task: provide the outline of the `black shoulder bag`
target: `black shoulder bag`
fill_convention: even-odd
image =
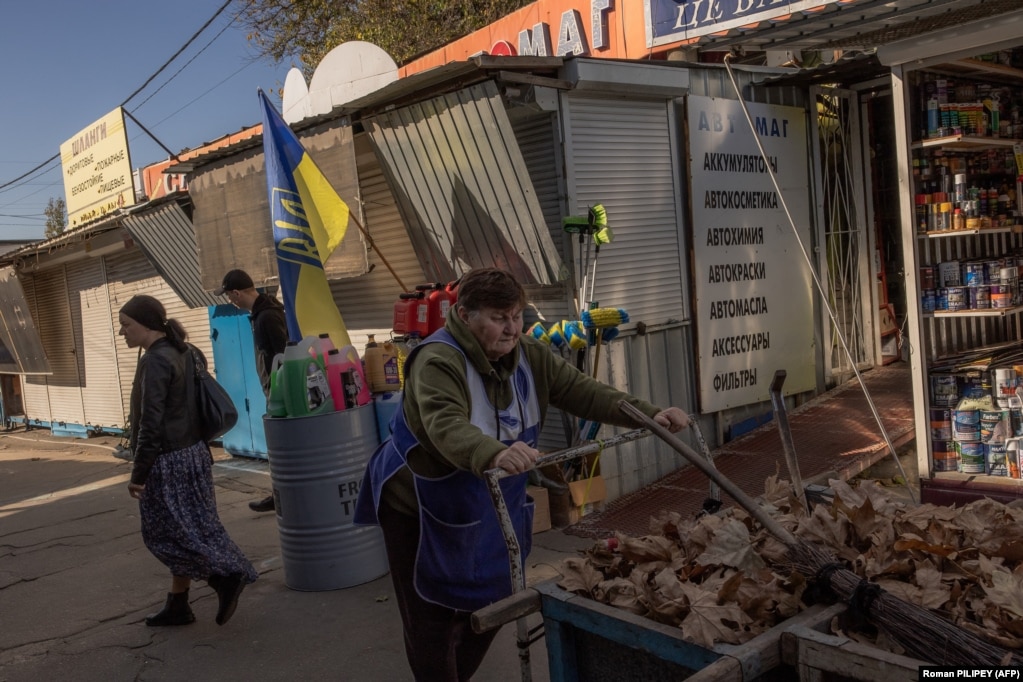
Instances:
[[[211,376],[197,356],[194,349],[189,347],[189,356],[194,372],[195,395],[200,434],[203,440],[208,443],[222,436],[238,422],[238,412],[226,390]]]

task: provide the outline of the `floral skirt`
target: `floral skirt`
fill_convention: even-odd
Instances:
[[[161,454],[152,467],[139,502],[142,534],[145,545],[155,557],[170,569],[172,575],[207,581],[211,575],[244,574],[250,583],[256,580],[258,573],[227,533],[218,516],[211,468],[212,458],[206,443],[199,442],[186,448]]]

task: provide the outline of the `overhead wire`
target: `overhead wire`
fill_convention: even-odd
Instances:
[[[218,18],[227,8],[233,0],[226,0],[206,22],[162,65],[138,88],[122,101],[120,106],[124,106],[149,85],[161,73],[208,28],[210,24]],[[31,176],[51,163],[61,157],[59,152],[33,168],[13,179],[0,184],[0,192],[10,187],[21,180]],[[167,81],[169,82],[180,73],[180,69]],[[148,98],[137,106],[142,106]],[[222,35],[223,29],[217,36]],[[228,25],[232,25],[234,19]],[[208,45],[202,49],[205,50]]]

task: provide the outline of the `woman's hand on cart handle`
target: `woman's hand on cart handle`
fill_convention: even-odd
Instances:
[[[517,474],[524,473],[534,468],[536,459],[542,455],[539,451],[522,442],[516,442],[496,455],[490,463],[488,469],[499,468],[510,474]]]
[[[672,433],[676,433],[690,426],[691,420],[688,414],[678,407],[669,407],[657,413],[653,418],[657,423],[666,428]]]

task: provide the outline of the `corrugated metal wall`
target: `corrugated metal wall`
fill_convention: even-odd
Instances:
[[[615,236],[613,242],[600,249],[599,259],[588,239],[582,250],[590,249],[590,272],[580,272],[583,263],[577,264],[577,276],[593,278],[593,260],[598,259],[592,299],[604,306],[626,307],[633,323],[643,321],[648,326],[688,320],[688,278],[680,243],[679,193],[685,191],[680,182],[673,131],[675,122],[667,101],[567,96],[562,98],[567,166],[569,209],[573,215],[585,214],[590,205],[602,203]]]
[[[176,203],[168,203],[154,210],[128,216],[124,219],[125,227],[168,283],[189,306],[205,308],[223,304],[224,299],[204,290],[200,278],[195,232],[191,220],[182,207]]]
[[[112,324],[119,329],[118,311],[134,294],[145,294],[157,298],[164,304],[169,318],[179,319],[188,333],[188,340],[200,349],[205,355],[212,371],[215,372],[209,324],[209,312],[207,308],[191,309],[169,286],[158,274],[141,252],[135,251],[105,257],[106,273],[110,297]],[[138,357],[138,349],[128,349],[122,338],[118,336],[116,344],[116,357],[122,404],[123,418],[126,422],[130,407],[130,393]]]
[[[26,412],[27,418],[74,424],[85,424],[85,419],[77,357],[76,336],[80,339],[80,330],[76,330],[69,302],[64,266],[59,266],[32,275],[30,288],[34,289],[32,315],[35,320],[45,352],[52,370],[52,375],[25,376],[25,389],[26,409],[45,406],[45,417],[41,416],[44,412]]]
[[[81,325],[76,354],[79,374],[82,378],[81,393],[87,425],[108,428],[119,428],[123,425],[122,400],[117,372],[116,344],[120,339],[115,328],[105,281],[104,262],[98,258],[89,258],[67,266],[67,283],[73,318],[79,320]]]
[[[43,421],[50,421],[49,395],[46,389],[47,375],[31,375],[23,377],[23,406],[26,417]],[[40,334],[40,340],[42,343],[42,333],[39,320],[35,313],[38,308],[38,301],[36,281],[36,275],[28,274],[19,274],[28,307],[28,312],[34,321],[36,329]],[[48,355],[45,343],[42,347],[44,354]]]
[[[365,218],[365,226],[380,253],[371,249],[368,255],[371,271],[363,276],[330,281],[331,290],[349,332],[353,344],[361,353],[365,346],[367,334],[376,334],[378,342],[387,339],[392,326],[393,306],[402,290],[381,259],[381,253],[406,287],[411,288],[426,281],[393,195],[385,179],[383,172],[366,133],[354,137],[359,178],[359,192]],[[345,239],[358,228],[350,224]]]
[[[597,377],[613,386],[663,406],[676,405],[694,414],[695,378],[692,372],[693,347],[689,309],[690,292],[682,207],[687,190],[680,170],[680,127],[671,101],[661,98],[589,97],[578,94],[562,95],[568,199],[572,214],[581,214],[592,204],[603,203],[615,238],[599,252],[593,298],[603,307],[626,308],[631,320],[621,338],[603,349]],[[641,488],[682,465],[676,453],[649,438],[604,452],[601,467],[611,499]],[[639,335],[633,331],[640,320],[647,326],[647,333]]]
[[[417,218],[408,224],[424,272],[433,279],[448,281],[476,266],[495,264],[515,274],[520,281],[546,284],[557,280],[561,265],[533,191],[501,97],[494,82],[487,81],[432,99],[363,120],[394,188],[398,189],[398,200],[404,215]]]

